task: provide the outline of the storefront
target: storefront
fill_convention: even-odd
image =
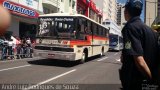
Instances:
[[[101,21],[102,17],[102,12],[97,8],[95,3],[91,0],[90,2],[89,9],[90,7],[89,16],[92,20],[93,19],[98,22],[101,23],[102,19]]]
[[[2,3],[3,7],[9,10],[11,14],[12,19],[11,24],[8,30],[8,31],[12,31],[13,32],[13,36],[16,36],[21,38],[24,37],[28,36],[30,37],[34,37],[36,33],[37,17],[38,19],[39,14],[38,12],[30,8],[25,6],[11,1],[5,0],[1,0],[0,3],[1,5]]]
[[[82,14],[88,17],[89,7],[90,0],[77,0],[77,10],[78,14]]]

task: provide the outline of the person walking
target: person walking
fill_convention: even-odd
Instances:
[[[120,78],[123,88],[123,90],[145,90],[143,86],[144,83],[147,83],[147,85],[152,84],[154,84],[154,79],[156,76],[158,71],[157,68],[158,60],[157,37],[155,33],[151,28],[147,26],[141,21],[140,17],[143,7],[143,1],[141,0],[128,0],[125,5],[124,15],[125,19],[127,22],[122,31],[123,38],[124,48],[122,51],[121,59],[122,65],[121,69],[120,70]]]
[[[6,40],[6,39],[3,35],[2,37],[3,41],[1,51],[2,49],[2,54],[1,59],[3,60],[7,59],[7,57],[8,53],[7,55],[8,49],[7,51],[8,47],[8,40]]]
[[[32,57],[31,48],[31,41],[29,37],[27,37],[26,42],[27,46],[26,47],[26,51],[27,57],[31,57],[30,58]]]

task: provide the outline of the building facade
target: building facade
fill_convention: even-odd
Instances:
[[[16,36],[21,38],[29,36],[30,37],[35,37],[36,33],[37,25],[37,21],[39,14],[57,13],[75,13],[82,14],[100,23],[102,22],[102,16],[103,18],[102,10],[99,8],[97,6],[93,0],[0,0],[0,4],[1,4],[11,12],[12,17],[12,21],[10,26],[8,30],[13,32],[13,36]],[[12,7],[17,7],[15,8]]]
[[[154,21],[157,16],[157,1],[159,0],[145,0],[145,10],[144,17],[144,21],[146,24],[147,25],[151,27],[151,25],[152,25]]]
[[[76,2],[77,4],[77,0],[60,0],[60,8],[59,12],[62,13],[77,13],[76,6],[77,8],[76,4],[77,6]]]
[[[0,3],[1,5],[2,3],[2,6],[10,11],[12,20],[11,23],[10,28],[9,26],[8,31],[12,31],[13,32],[13,36],[16,36],[21,38],[24,37],[29,36],[34,38],[36,31],[37,19],[40,13],[41,15],[43,12],[42,4],[42,0],[1,0]]]
[[[96,7],[97,5],[102,11],[103,17],[103,21],[107,20],[105,19],[110,19],[116,23],[117,23],[117,0],[92,0],[96,3]]]
[[[103,16],[101,11],[103,11],[98,8],[93,0],[77,0],[77,12],[78,14],[82,14],[94,20],[99,23],[102,23],[102,16]]]
[[[42,2],[44,14],[55,13],[59,12],[60,8],[60,1],[62,0],[42,0]]]
[[[121,26],[122,20],[121,22],[122,14],[122,4],[118,3],[117,4],[117,25],[120,26]]]
[[[121,25],[120,26],[122,29],[127,22],[125,19],[124,14],[124,9],[126,8],[121,8]],[[124,6],[123,4],[122,6]]]
[[[43,6],[44,14],[53,13],[77,13],[76,10],[76,4],[77,0],[43,0]]]
[[[152,28],[160,31],[160,0],[158,0],[157,7],[157,13],[158,11],[157,16],[152,24]]]
[[[126,23],[126,21],[124,17],[124,7],[123,9],[124,4],[120,3],[117,3],[117,25],[122,29]]]

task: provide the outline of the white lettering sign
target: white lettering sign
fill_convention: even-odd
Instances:
[[[55,18],[55,21],[73,21],[73,18]]]

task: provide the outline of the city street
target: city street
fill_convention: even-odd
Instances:
[[[159,77],[158,73],[159,68],[157,59],[158,59],[160,24],[160,0],[0,0],[0,73],[0,90],[123,90],[119,75],[119,70],[122,65],[120,58],[122,51],[118,51],[123,49],[123,56],[124,54],[123,63],[124,68],[121,71],[121,79],[123,82],[124,89],[130,89],[142,87],[142,89],[155,89],[159,84]],[[69,60],[80,60],[78,61],[67,61]],[[117,50],[115,51],[107,51],[110,50]],[[144,55],[141,55],[142,51]]]
[[[118,70],[121,66],[120,59],[119,60],[120,54],[122,52],[108,52],[102,57],[100,58],[96,57],[90,58],[88,59],[90,60],[83,64],[78,64],[78,62],[72,62],[56,60],[50,60],[38,58],[28,59],[27,58],[23,60],[3,61],[0,62],[0,79],[1,89],[4,90],[8,87],[4,85],[14,84],[12,85],[26,85],[25,88],[26,90],[31,89],[36,89],[33,87],[38,87],[44,85],[52,85],[52,90],[103,90],[120,90],[121,86],[121,84],[119,78]]]

